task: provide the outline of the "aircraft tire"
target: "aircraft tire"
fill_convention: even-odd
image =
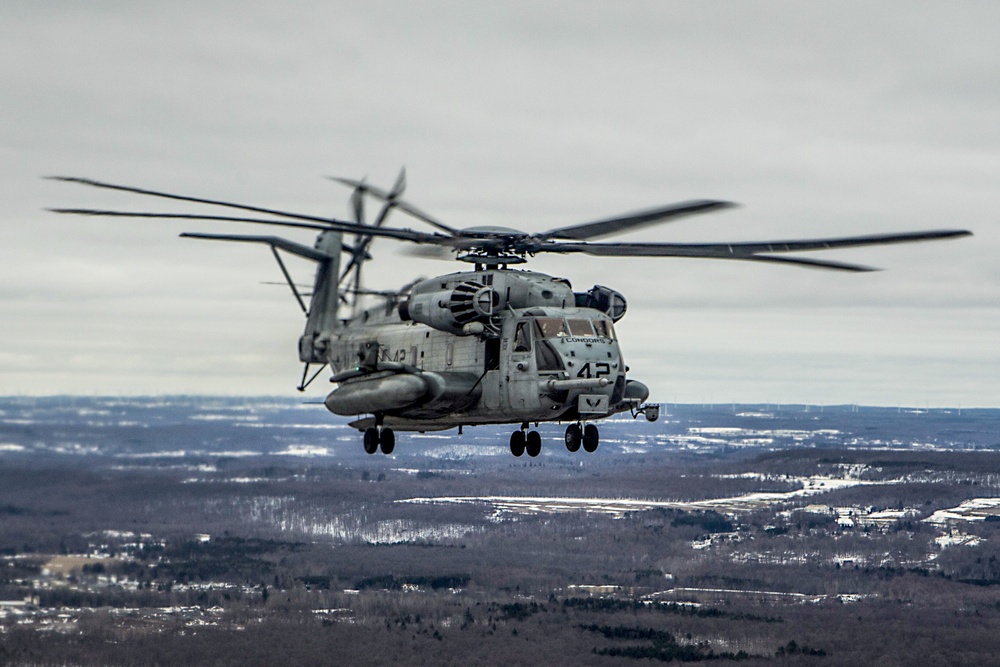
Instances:
[[[364,431],[363,442],[365,452],[369,454],[373,454],[377,451],[379,444],[379,434],[377,428],[371,427]]]
[[[587,424],[584,429],[583,433],[582,442],[584,450],[589,453],[596,451],[599,445],[599,432],[597,427],[592,424]]]
[[[567,427],[565,435],[565,443],[568,451],[575,452],[579,450],[582,442],[582,430],[579,424],[573,423]]]
[[[510,439],[510,446],[511,452],[515,457],[519,457],[524,454],[526,443],[526,438],[524,432],[520,430],[512,432]]]
[[[526,437],[526,441],[525,450],[529,456],[533,458],[539,456],[541,449],[541,435],[536,431],[530,431]]]
[[[383,454],[388,455],[393,452],[395,444],[395,436],[393,430],[390,428],[383,428],[379,438],[379,445]]]

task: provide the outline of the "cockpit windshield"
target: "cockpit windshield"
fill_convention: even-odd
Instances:
[[[536,318],[537,334],[542,338],[557,338],[571,336],[577,338],[590,338],[597,337],[614,339],[614,331],[610,321],[603,319],[592,320],[586,319],[571,319],[565,320],[561,318],[549,317]]]
[[[563,318],[549,318],[539,318],[535,320],[540,334],[544,338],[564,337],[569,335],[569,331]]]
[[[614,339],[615,335],[612,323],[607,320],[599,319],[593,321],[594,328],[598,336],[608,338]]]

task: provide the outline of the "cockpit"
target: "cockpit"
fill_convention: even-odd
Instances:
[[[616,338],[612,322],[603,318],[594,319],[553,317],[549,316],[526,319],[518,322],[514,334],[514,352],[527,352],[531,351],[532,330],[536,340],[572,338],[600,338],[614,340]]]
[[[601,319],[592,320],[579,318],[540,317],[535,320],[537,334],[544,338],[575,337],[597,337],[614,339],[613,326],[609,320]]]

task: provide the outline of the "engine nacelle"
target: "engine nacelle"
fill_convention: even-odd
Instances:
[[[586,292],[574,293],[576,306],[591,308],[607,314],[615,322],[619,321],[624,315],[627,309],[627,303],[624,296],[619,292],[604,286],[596,285]]]
[[[498,331],[498,316],[508,309],[522,309],[536,306],[561,308],[572,307],[576,299],[567,280],[526,271],[485,270],[476,272],[464,272],[423,281],[413,286],[409,298],[399,305],[399,316],[405,321],[414,321],[457,335],[471,335]]]
[[[472,280],[460,282],[454,288],[425,293],[415,293],[407,300],[399,305],[399,315],[404,320],[411,320],[422,323],[437,329],[458,335],[465,335],[481,333],[492,316],[499,311],[500,295],[491,287]]]

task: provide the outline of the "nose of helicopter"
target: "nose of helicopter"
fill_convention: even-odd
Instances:
[[[563,359],[568,375],[572,378],[588,379],[593,378],[607,378],[612,385],[618,376],[624,374],[624,369],[617,344],[608,339],[592,338],[569,338],[556,339],[556,349]]]

